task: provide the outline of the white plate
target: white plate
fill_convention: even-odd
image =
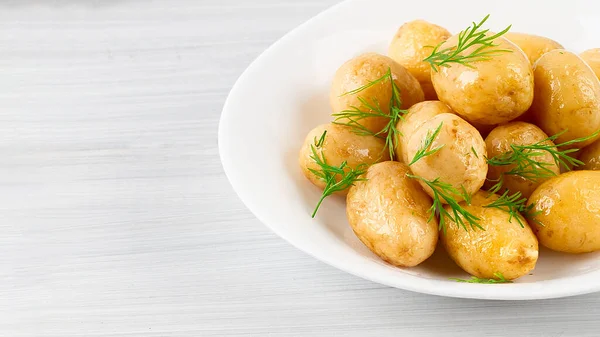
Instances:
[[[513,30],[543,35],[554,39],[577,52],[600,45],[596,37],[600,31],[600,21],[596,20],[593,2],[584,0],[544,1],[542,16],[538,2],[517,0],[501,1],[456,0],[449,6],[447,1],[350,0],[325,11],[288,34],[263,53],[241,76],[231,91],[223,110],[219,128],[219,149],[225,172],[238,195],[252,212],[277,234],[295,246],[322,261],[355,275],[386,285],[424,293],[464,298],[521,300],[560,297],[587,293],[600,290],[600,254],[566,255],[543,250],[534,272],[512,284],[490,285],[457,283],[449,277],[469,277],[445,256],[437,253],[422,265],[409,269],[396,268],[381,261],[356,238],[347,223],[343,199],[332,197],[325,201],[316,218],[311,220],[310,214],[321,193],[304,178],[297,163],[298,151],[307,132],[315,126],[331,120],[328,101],[329,85],[335,70],[346,60],[366,51],[385,53],[389,40],[402,23],[420,18],[442,25],[455,33],[490,13],[489,28],[497,30],[513,23]]]

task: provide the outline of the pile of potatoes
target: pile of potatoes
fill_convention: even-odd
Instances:
[[[346,160],[349,169],[369,165],[361,179],[348,189],[337,194],[346,195],[348,221],[357,237],[372,251],[388,263],[403,267],[416,266],[431,256],[439,240],[451,258],[465,271],[480,278],[494,278],[500,272],[508,281],[527,274],[535,267],[539,255],[538,243],[558,252],[583,253],[600,250],[600,171],[600,141],[597,136],[558,149],[576,148],[582,150],[574,152],[584,164],[565,174],[549,153],[541,152],[535,160],[548,163],[548,167],[556,176],[533,180],[505,174],[503,187],[499,192],[522,193],[535,212],[531,218],[512,219],[504,209],[485,207],[500,197],[486,191],[504,174],[515,166],[489,166],[487,159],[511,151],[511,145],[531,145],[545,140],[550,146],[593,135],[600,129],[600,49],[592,49],[578,55],[566,50],[558,43],[548,38],[520,33],[507,33],[494,41],[498,47],[509,51],[468,65],[453,63],[434,71],[424,60],[431,52],[431,47],[445,41],[444,48],[456,46],[459,38],[442,27],[419,19],[402,25],[392,39],[387,56],[374,53],[363,54],[348,61],[339,68],[333,79],[330,94],[331,109],[334,113],[353,108],[368,109],[363,103],[365,99],[379,103],[382,111],[389,114],[392,85],[389,81],[382,81],[360,92],[345,94],[366,85],[390,71],[395,84],[400,90],[402,109],[408,110],[396,127],[399,132],[393,151],[396,160],[391,162],[385,142],[381,136],[358,134],[350,126],[331,123],[319,126],[309,132],[301,149],[299,162],[305,176],[316,186],[324,189],[325,183],[310,171],[320,169],[311,157],[311,145],[326,130],[326,138],[317,151],[325,156],[329,165],[338,166]],[[450,221],[443,232],[438,229],[438,214],[430,218],[430,210],[435,192],[425,182],[407,175],[418,176],[428,180],[437,179],[467,193],[470,200],[455,196],[462,207],[478,218],[481,229],[465,229]],[[439,151],[408,166],[425,139],[439,128],[439,133],[429,148],[440,147]],[[373,117],[360,120],[361,125],[373,133],[380,132],[389,118]],[[546,138],[560,133],[554,143]]]

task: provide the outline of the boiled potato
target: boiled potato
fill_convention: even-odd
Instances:
[[[402,104],[401,108],[406,109],[414,104],[424,100],[424,95],[418,81],[403,67],[388,57],[374,53],[367,53],[350,60],[345,63],[337,70],[332,83],[330,94],[330,101],[333,112],[336,113],[356,107],[364,111],[373,111],[361,103],[359,98],[363,98],[371,105],[379,105],[383,113],[389,114],[389,107],[392,91],[391,83],[387,80],[381,82],[357,93],[346,94],[382,77],[391,69],[392,76],[400,91]],[[380,132],[390,119],[383,117],[370,117],[358,121],[361,125],[375,133]],[[347,120],[343,119],[339,121],[343,123]]]
[[[596,77],[600,78],[600,48],[593,48],[595,49],[591,49],[587,50],[580,54],[581,59],[582,59],[589,65],[596,75]]]
[[[405,150],[409,138],[415,130],[428,120],[437,115],[444,113],[453,113],[451,109],[446,104],[439,101],[425,101],[416,104],[409,108],[407,114],[398,123],[396,127],[400,133],[395,150],[397,160],[401,160],[406,164],[410,163],[408,156]]]
[[[532,66],[544,53],[545,53],[551,50],[558,49],[565,49],[562,45],[555,41],[545,37],[529,34],[514,32],[507,32],[504,37],[515,44],[522,49],[527,56]]]
[[[498,199],[498,195],[490,195],[483,190],[473,196],[470,206],[462,201],[461,206],[466,210],[480,219],[479,224],[484,230],[470,228],[466,230],[450,220],[446,225],[446,233],[440,235],[440,240],[451,258],[464,270],[470,274],[482,278],[496,278],[494,274],[499,272],[507,279],[514,279],[528,274],[535,267],[539,253],[537,240],[531,229],[524,218],[518,215],[524,226],[523,228],[515,218],[510,219],[509,213],[501,209],[483,207]],[[451,212],[450,206],[445,206],[447,210]]]
[[[499,37],[494,40],[498,48],[513,51],[498,54],[486,60],[476,61],[468,64],[472,67],[456,63],[450,63],[448,67],[441,66],[438,71],[431,71],[432,82],[440,100],[450,106],[452,110],[470,122],[490,125],[506,122],[518,117],[530,107],[533,97],[534,87],[532,70],[528,59],[521,49],[505,38]],[[455,47],[459,38],[455,35],[442,44],[442,48]],[[471,46],[462,55],[471,54],[478,46]]]
[[[435,101],[424,101],[416,104],[411,107],[408,112],[398,123],[396,127],[399,132],[395,150],[397,160],[402,160],[405,164],[409,164],[408,155],[404,150],[409,137],[414,131],[425,122],[434,116],[444,113],[454,113],[445,103],[433,100]],[[474,123],[469,123],[472,125],[479,131],[482,137],[486,136],[494,127],[493,125],[485,125]]]
[[[388,49],[388,56],[406,68],[420,83],[425,95],[425,99],[430,100],[434,100],[438,98],[431,82],[430,69],[430,65],[422,60],[430,55],[433,47],[446,40],[452,35],[449,31],[442,27],[423,20],[415,20],[404,24],[400,27],[392,40]]]
[[[564,50],[552,50],[538,59],[534,69],[535,83],[535,93],[531,111],[536,124],[549,135],[554,135],[565,130],[556,140],[557,144],[583,137],[589,136],[600,129],[600,82],[589,66],[575,54]],[[586,141],[573,144],[567,148],[575,147],[580,148],[590,144],[600,136],[597,135]]]
[[[347,198],[347,214],[348,220],[356,236],[373,252],[385,261],[397,266],[416,266],[431,256],[435,249],[438,238],[437,219],[428,220],[429,216],[428,210],[432,204],[431,200],[415,180],[411,179],[405,175],[410,171],[406,165],[398,162],[387,161],[370,166],[364,176],[365,180],[356,182],[350,189]]]
[[[512,152],[511,145],[531,145],[542,141],[548,137],[542,130],[535,125],[523,122],[512,122],[507,124],[501,125],[492,130],[485,141],[489,159],[501,155],[508,152]],[[534,181],[527,179],[517,175],[504,175],[503,181],[503,189],[499,191],[501,193],[508,189],[510,194],[521,192],[524,197],[529,197],[538,186],[550,178],[541,178]],[[497,166],[489,165],[486,187],[488,188],[495,184],[502,175],[515,168],[516,165]],[[546,151],[536,151],[536,156],[531,159],[538,162],[547,164],[546,168],[556,175],[560,174],[560,169],[553,159],[552,155]],[[543,144],[553,146],[552,141],[547,140]]]
[[[548,180],[537,188],[528,200],[528,205],[533,205],[533,211],[534,217],[528,222],[536,234],[541,244],[553,250],[569,253],[582,253],[600,250],[600,171],[575,171],[566,173]]]
[[[434,134],[437,128],[441,125],[440,131],[431,144],[428,149],[429,150],[442,146],[440,150],[433,154],[424,157],[409,166],[414,174],[428,180],[433,180],[437,178],[459,190],[464,189],[470,195],[479,190],[484,183],[488,169],[485,158],[486,154],[486,146],[484,140],[476,129],[457,115],[444,113],[433,117],[425,122],[409,137],[406,147],[409,162],[411,162],[419,150],[423,149],[423,144],[426,138]],[[433,197],[433,191],[423,181],[418,181],[429,195]],[[455,196],[458,201],[462,200],[459,196]]]
[[[365,164],[369,165],[376,162],[389,160],[389,152],[386,147],[384,140],[374,136],[368,136],[357,135],[350,127],[334,124],[325,124],[316,127],[307,134],[299,155],[299,163],[303,173],[312,183],[322,189],[326,186],[325,182],[313,174],[310,169],[321,171],[321,167],[311,158],[313,145],[319,158],[325,157],[327,164],[333,166],[339,166],[346,160],[349,168],[355,168],[361,164]],[[315,145],[320,139],[324,131],[327,131],[324,141],[319,148]],[[347,190],[341,192],[341,194],[346,194]]]
[[[584,163],[584,164],[576,169],[583,170],[600,170],[600,140],[589,145],[582,149],[578,157],[578,159]]]

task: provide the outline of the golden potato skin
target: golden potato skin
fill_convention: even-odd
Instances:
[[[330,94],[330,102],[333,112],[336,113],[356,107],[364,111],[370,111],[357,99],[360,97],[366,99],[371,105],[375,99],[379,104],[382,111],[389,115],[389,105],[391,97],[391,82],[383,81],[358,93],[343,95],[382,77],[391,69],[394,81],[400,90],[403,110],[415,104],[424,100],[424,95],[418,81],[403,67],[388,57],[374,53],[367,53],[350,60],[343,64],[336,72],[332,84]],[[360,121],[361,125],[373,132],[380,132],[390,119],[382,117],[371,117]],[[344,119],[339,121],[343,123]]]
[[[494,40],[499,48],[513,51],[499,54],[486,60],[476,61],[469,64],[474,68],[451,62],[448,67],[440,67],[439,72],[431,71],[432,82],[437,93],[439,100],[449,105],[451,109],[469,122],[492,125],[506,122],[518,117],[529,108],[533,99],[534,87],[532,68],[527,57],[520,48],[506,39],[500,37]],[[456,34],[441,46],[444,48],[456,46],[458,39]],[[477,46],[473,46],[464,51],[463,56],[472,53]]]
[[[538,59],[534,68],[535,84],[535,93],[531,111],[535,123],[547,134],[551,136],[566,130],[555,142],[558,144],[578,138],[589,136],[600,129],[600,82],[589,66],[575,54],[564,50],[552,50]],[[598,136],[587,141],[574,144],[568,148],[581,148],[592,143]]]
[[[405,164],[409,164],[408,155],[404,149],[406,149],[406,145],[412,133],[428,120],[437,115],[444,113],[454,113],[445,103],[438,101],[424,101],[414,105],[408,109],[408,113],[398,123],[396,127],[400,134],[396,144],[395,152],[397,160],[402,160]]]
[[[600,78],[600,48],[593,48],[595,49],[591,49],[587,50],[580,54],[581,59],[582,59],[589,65],[596,75],[596,77]]]
[[[528,205],[534,204],[533,213],[539,212],[528,222],[536,234],[540,243],[552,250],[569,253],[584,253],[600,250],[600,171],[572,171],[548,180],[537,188],[528,200]],[[538,220],[543,226],[539,225]]]
[[[429,214],[428,209],[433,204],[429,197],[414,180],[405,176],[410,171],[406,165],[398,162],[388,161],[371,165],[363,177],[367,179],[358,182],[350,188],[347,198],[347,214],[348,220],[356,236],[373,252],[385,261],[394,265],[407,267],[416,266],[431,256],[435,249],[438,238],[437,220],[433,219],[428,223]]]
[[[437,100],[437,95],[431,82],[430,72],[431,68],[429,64],[422,61],[431,54],[432,48],[429,46],[436,46],[440,43],[446,40],[452,35],[449,31],[442,27],[428,22],[424,20],[415,20],[404,24],[400,27],[390,43],[388,50],[388,56],[407,69],[419,82],[424,92],[426,100]]]
[[[328,130],[325,139],[321,147],[316,149],[320,158],[324,154],[326,160],[329,165],[336,166],[341,165],[343,161],[347,161],[349,168],[355,168],[361,164],[371,164],[380,161],[385,161],[389,160],[389,152],[386,147],[384,140],[373,136],[364,136],[355,134],[350,127],[330,123],[318,126],[309,132],[301,148],[299,156],[299,163],[304,176],[315,185],[322,189],[325,189],[325,182],[313,174],[309,169],[320,170],[320,168],[311,157],[312,153],[311,145],[315,145],[315,140],[318,141],[325,130]],[[340,194],[345,195],[347,190],[340,192]]]
[[[415,175],[431,180],[438,178],[443,182],[448,183],[459,190],[465,189],[470,196],[479,190],[484,184],[488,169],[485,157],[487,152],[485,142],[477,130],[471,125],[458,116],[453,114],[444,113],[433,117],[424,123],[416,130],[412,134],[409,139],[406,148],[409,164],[421,148],[424,140],[442,124],[441,130],[428,149],[433,149],[443,145],[441,149],[435,153],[422,158],[410,166],[411,170]],[[418,181],[429,195],[433,197],[433,192],[423,181]],[[461,200],[456,196],[457,201]]]
[[[548,137],[541,129],[532,124],[524,122],[509,122],[511,123],[501,125],[492,130],[485,140],[489,159],[507,152],[511,152],[511,144],[518,145],[531,145],[542,141]],[[504,175],[504,188],[499,191],[501,195],[507,188],[511,194],[521,192],[523,196],[527,198],[538,186],[550,178],[545,178],[534,181],[515,175]],[[515,168],[516,165],[498,166],[489,165],[487,180],[485,186],[489,188],[494,185],[501,175]],[[548,163],[547,167],[556,175],[560,175],[560,169],[548,152],[544,151],[540,151],[540,155],[535,157],[535,161]],[[553,142],[549,140],[543,144],[554,146]]]
[[[578,159],[584,163],[582,166],[577,167],[578,170],[600,170],[600,141],[595,141],[595,142],[587,146],[581,150],[579,154]]]
[[[515,44],[522,49],[527,56],[532,66],[542,55],[551,50],[558,49],[565,49],[562,45],[551,39],[544,37],[530,34],[515,32],[507,32],[504,37]]]
[[[521,217],[524,228],[521,227],[516,219],[509,220],[509,215],[506,211],[496,208],[489,208],[483,207],[498,199],[497,195],[488,196],[488,192],[481,191],[474,195],[470,206],[461,201],[461,206],[480,219],[479,224],[486,230],[474,229],[465,230],[450,220],[446,225],[446,234],[439,234],[441,242],[452,259],[464,270],[470,274],[482,278],[496,278],[494,274],[499,272],[507,279],[514,279],[528,274],[535,266],[539,255],[538,242],[531,229],[527,224],[525,219]],[[449,206],[445,206],[447,210],[451,211]]]

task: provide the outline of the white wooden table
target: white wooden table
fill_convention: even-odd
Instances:
[[[237,198],[222,171],[217,152],[217,124],[225,97],[239,74],[267,45],[337,0],[251,0],[149,1],[145,0],[59,1],[5,1],[0,3],[0,159],[0,336],[12,337],[27,336],[326,336],[516,336],[520,337],[599,336],[600,294],[537,302],[490,302],[432,297],[389,288],[350,276],[311,258],[282,241],[256,220]]]

